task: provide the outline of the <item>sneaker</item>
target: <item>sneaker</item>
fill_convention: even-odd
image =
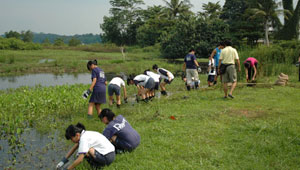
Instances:
[[[228,94],[228,98],[229,97],[233,99],[235,97],[230,94]]]

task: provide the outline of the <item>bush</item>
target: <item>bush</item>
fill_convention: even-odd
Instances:
[[[39,44],[34,43],[30,42],[26,42],[26,44],[24,41],[14,38],[0,38],[0,49],[5,50],[37,50],[42,49],[41,45]]]

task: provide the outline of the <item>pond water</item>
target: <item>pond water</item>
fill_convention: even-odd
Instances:
[[[58,75],[46,73],[41,73],[39,74],[31,74],[20,76],[12,76],[0,77],[0,90],[3,90],[11,88],[15,89],[16,88],[23,86],[27,86],[32,87],[37,85],[46,86],[52,86],[70,84],[68,85],[77,84],[90,84],[91,82],[91,77],[90,73],[70,74],[62,74]],[[113,73],[105,73],[107,80],[109,80],[117,74]]]
[[[36,130],[28,128],[24,132],[21,136],[20,139],[21,142],[24,143],[24,147],[19,148],[19,152],[16,154],[10,154],[11,150],[11,146],[9,146],[8,140],[0,140],[0,158],[1,156],[0,163],[0,169],[22,169],[26,170],[35,169],[55,169],[56,164],[59,162],[62,157],[64,157],[67,152],[68,148],[65,143],[62,143],[63,140],[59,140],[57,136],[58,131],[50,135],[43,135],[39,134]]]

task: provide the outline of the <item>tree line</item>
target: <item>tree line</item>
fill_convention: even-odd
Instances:
[[[150,6],[145,9],[140,8],[144,4],[144,0],[110,0],[111,6],[109,16],[104,16],[103,21],[100,26],[103,32],[101,35],[103,42],[114,43],[123,47],[125,46],[138,45],[142,47],[149,46],[159,43],[161,48],[162,56],[169,58],[181,58],[185,55],[189,48],[195,48],[201,57],[207,57],[213,48],[221,41],[225,39],[231,39],[237,47],[244,44],[255,46],[260,40],[264,40],[264,42],[268,47],[271,40],[287,40],[298,39],[299,33],[299,22],[300,4],[298,0],[296,7],[293,6],[293,0],[284,0],[280,1],[272,0],[226,0],[223,7],[218,3],[208,3],[202,5],[202,11],[196,13],[191,11],[192,5],[189,0],[162,0],[165,5],[158,5]],[[284,17],[283,25],[280,20],[280,15]]]

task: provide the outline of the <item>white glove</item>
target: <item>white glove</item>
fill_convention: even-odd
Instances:
[[[63,167],[66,162],[67,164],[68,160],[68,159],[64,157],[61,161],[57,164],[56,169],[59,169]]]
[[[199,65],[197,68],[198,73],[202,73],[200,72],[202,71]]]
[[[63,163],[62,161],[58,163],[56,167],[56,169],[59,169],[63,167],[64,163],[64,161]]]
[[[91,93],[91,91],[89,89],[85,91],[84,92],[82,95],[83,98],[86,99],[87,99],[87,98]]]

